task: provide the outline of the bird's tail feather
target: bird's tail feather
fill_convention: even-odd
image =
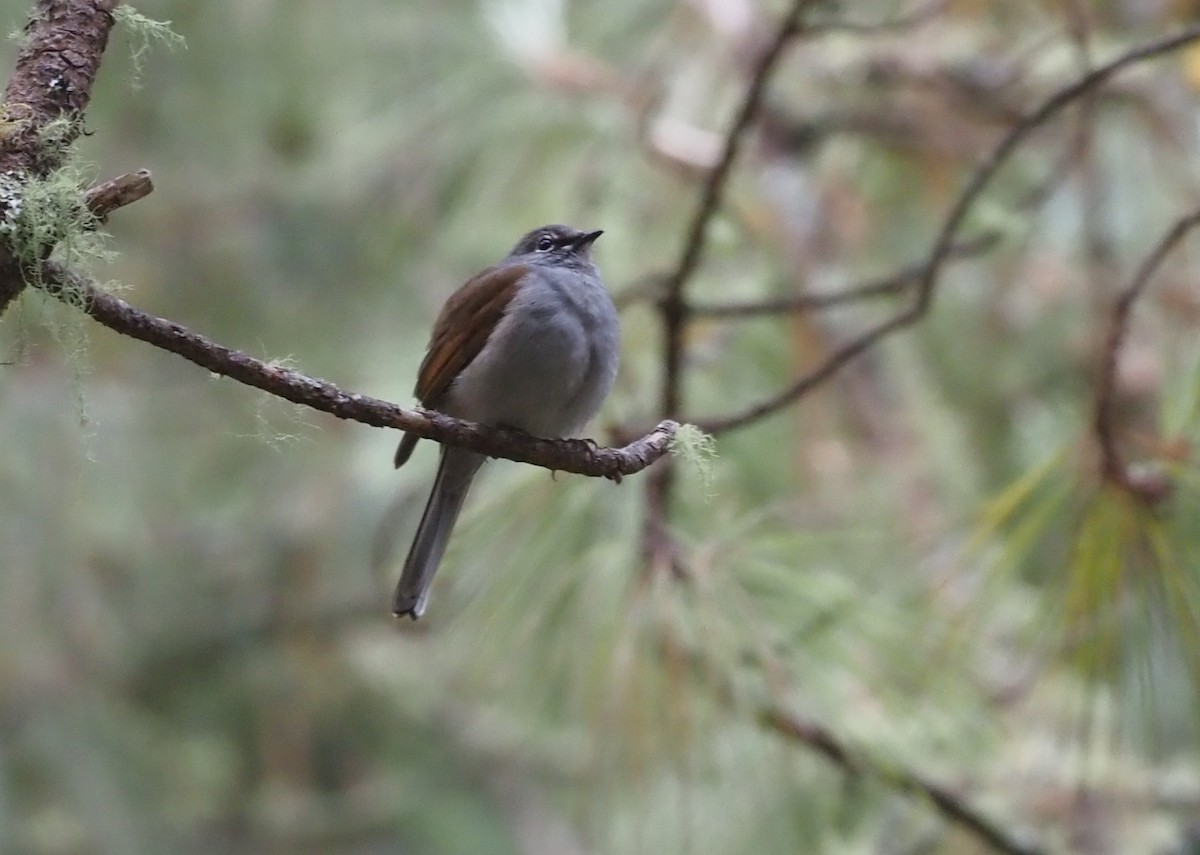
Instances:
[[[423,614],[433,579],[474,476],[486,458],[482,455],[453,448],[443,448],[436,478],[415,537],[405,562],[393,599],[393,613],[397,616],[408,614],[415,620]]]

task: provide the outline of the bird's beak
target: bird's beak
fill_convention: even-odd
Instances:
[[[598,230],[584,234],[577,238],[574,245],[576,249],[583,249],[588,247],[599,237],[603,234],[603,230]]]

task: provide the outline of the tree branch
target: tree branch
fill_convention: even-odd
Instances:
[[[1089,72],[1052,94],[1036,109],[1017,122],[1004,136],[966,184],[947,217],[924,264],[924,270],[917,285],[915,299],[911,306],[870,328],[835,351],[819,366],[776,395],[733,415],[697,420],[703,430],[717,434],[743,427],[783,409],[828,379],[844,366],[888,335],[913,324],[929,310],[943,264],[949,258],[957,235],[973,205],[1025,138],[1064,108],[1103,84],[1116,73],[1132,65],[1164,55],[1200,39],[1200,25],[1193,25],[1173,35],[1158,39],[1128,51]]]
[[[566,472],[614,480],[641,471],[666,454],[678,425],[665,420],[647,435],[621,448],[599,448],[588,440],[553,440],[468,422],[425,409],[407,409],[376,398],[346,392],[327,381],[310,377],[282,366],[260,360],[217,343],[174,322],[143,313],[126,302],[100,289],[95,283],[54,262],[44,263],[38,286],[59,299],[77,307],[108,328],[172,352],[216,374],[221,375],[285,399],[342,418],[377,427],[405,429],[420,436],[473,451]]]
[[[926,268],[925,262],[843,290],[825,293],[805,293],[773,299],[735,303],[701,304],[689,304],[690,315],[712,318],[744,318],[822,310],[843,304],[896,295],[909,290],[920,282]],[[1001,234],[996,231],[984,233],[972,240],[959,243],[952,248],[952,257],[967,258],[987,252],[1000,241]]]
[[[38,0],[25,27],[22,46],[5,90],[0,125],[0,173],[22,181],[43,177],[61,165],[67,148],[81,132],[83,117],[113,22],[113,13],[118,0]],[[21,263],[6,246],[0,248],[0,317],[26,284]]]
[[[902,767],[882,768],[875,764],[867,764],[859,758],[831,732],[818,723],[806,720],[779,707],[772,707],[763,711],[760,716],[762,723],[777,733],[803,744],[835,765],[852,774],[866,773],[882,780],[897,790],[923,797],[947,820],[962,827],[997,851],[1009,855],[1041,855],[1043,849],[1019,840],[1009,831],[982,815],[947,787],[928,780],[919,773]]]
[[[150,194],[153,190],[152,176],[149,170],[141,169],[132,173],[127,173],[94,186],[85,193],[85,203],[98,222],[103,223],[112,212],[139,200]]]
[[[778,25],[774,36],[758,60],[741,103],[725,135],[721,155],[707,177],[686,235],[681,255],[673,272],[665,278],[660,306],[664,328],[664,372],[661,400],[662,415],[670,419],[681,407],[681,369],[683,344],[683,331],[688,315],[684,292],[687,283],[699,267],[707,241],[708,228],[719,207],[745,132],[761,109],[769,80],[779,63],[787,46],[801,32],[801,18],[815,0],[794,0],[788,12]]]
[[[800,33],[802,17],[815,0],[793,0],[789,10],[777,26],[773,37],[757,61],[741,103],[725,135],[720,157],[708,174],[686,235],[680,257],[674,269],[663,281],[663,296],[659,304],[662,328],[663,368],[660,397],[661,418],[672,419],[682,408],[682,370],[684,350],[684,331],[689,315],[684,295],[686,285],[699,267],[707,241],[709,226],[719,207],[745,132],[761,109],[769,80],[778,66],[786,47]],[[668,507],[673,478],[671,466],[663,466],[646,481],[646,524],[643,536],[643,550],[648,567],[677,566],[667,528]]]
[[[1097,383],[1093,427],[1101,455],[1101,475],[1107,481],[1116,485],[1149,504],[1157,504],[1170,496],[1171,486],[1159,473],[1138,474],[1130,471],[1121,454],[1117,436],[1116,413],[1117,380],[1119,355],[1125,341],[1134,304],[1142,296],[1152,278],[1170,253],[1193,229],[1200,225],[1200,208],[1177,220],[1142,261],[1130,283],[1119,295],[1113,306],[1110,325],[1102,353],[1101,371]]]

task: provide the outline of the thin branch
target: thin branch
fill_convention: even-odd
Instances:
[[[479,425],[420,408],[407,409],[376,398],[346,392],[332,384],[223,346],[170,321],[147,314],[99,288],[96,284],[58,264],[46,262],[37,286],[67,303],[76,306],[108,328],[177,354],[205,369],[282,398],[342,418],[378,427],[399,428],[420,436],[473,451],[566,472],[617,480],[640,471],[666,454],[679,425],[665,420],[650,433],[622,448],[598,448],[591,441],[574,439],[556,440],[538,438],[520,432]]]
[[[707,304],[691,304],[689,308],[690,315],[712,318],[741,318],[815,311],[854,302],[896,295],[909,290],[921,281],[927,264],[921,263],[900,270],[891,274],[842,290],[824,293],[807,293],[773,299],[735,303]],[[956,244],[951,250],[954,258],[968,258],[988,252],[1001,240],[1001,233],[997,231],[985,232],[974,239]]]
[[[832,377],[842,368],[888,335],[910,325],[923,313],[910,308],[879,323],[845,344],[828,357],[825,362],[777,395],[734,415],[699,421],[702,430],[715,435],[744,427],[785,408]]]
[[[759,716],[763,724],[778,733],[803,744],[835,765],[852,774],[866,773],[883,780],[895,789],[923,797],[947,820],[965,829],[999,852],[1009,855],[1041,855],[1041,848],[1019,840],[1009,831],[979,813],[946,786],[930,781],[917,772],[897,766],[885,768],[875,764],[868,764],[860,759],[830,731],[818,723],[809,721],[776,706],[766,710]]]
[[[1117,435],[1116,410],[1118,359],[1127,335],[1133,307],[1167,257],[1190,232],[1200,225],[1200,208],[1177,220],[1142,261],[1130,283],[1119,295],[1113,306],[1110,325],[1102,353],[1101,371],[1097,383],[1093,427],[1101,455],[1101,475],[1107,481],[1117,485],[1150,504],[1156,504],[1167,498],[1171,492],[1170,483],[1154,473],[1144,476],[1131,472],[1121,456]]]
[[[660,398],[661,418],[670,419],[682,409],[682,371],[684,351],[684,330],[689,316],[684,294],[686,285],[699,267],[707,241],[709,226],[719,207],[745,132],[761,110],[769,80],[778,66],[787,46],[801,31],[801,19],[815,0],[793,0],[788,12],[778,24],[774,35],[757,61],[741,103],[726,132],[720,156],[706,178],[675,268],[663,281],[663,296],[659,304],[663,333],[663,369]],[[678,563],[667,525],[669,500],[673,481],[672,467],[664,465],[650,476],[646,484],[646,521],[642,541],[646,567],[651,570],[662,567],[676,567]]]
[[[22,46],[5,90],[0,129],[0,173],[25,179],[44,176],[62,164],[65,153],[82,129],[82,120],[113,22],[117,0],[40,0],[32,11],[22,37]],[[22,265],[6,246],[0,247],[0,317],[25,286]]]
[[[707,177],[689,227],[678,263],[664,282],[661,306],[664,328],[664,373],[661,404],[662,416],[669,418],[681,408],[681,369],[683,346],[683,329],[688,315],[683,293],[687,283],[699,267],[707,242],[708,228],[719,207],[746,130],[760,111],[769,80],[776,69],[788,44],[801,32],[801,18],[815,0],[794,0],[788,12],[778,25],[774,36],[758,60],[741,103],[725,135],[721,155]]]
[[[908,327],[924,316],[929,309],[943,264],[950,255],[957,235],[973,205],[1025,138],[1064,108],[1103,84],[1114,75],[1129,66],[1164,55],[1200,39],[1200,25],[1194,25],[1174,34],[1129,50],[1057,91],[1010,129],[970,179],[949,213],[926,260],[913,303],[910,307],[873,326],[835,351],[819,366],[776,395],[735,414],[698,421],[703,430],[716,434],[743,427],[789,406],[809,391],[823,383],[843,367],[889,334]]]

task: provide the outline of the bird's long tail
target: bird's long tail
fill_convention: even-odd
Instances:
[[[473,479],[486,456],[453,448],[443,447],[436,478],[415,537],[405,562],[393,599],[393,613],[397,616],[408,614],[415,620],[421,616],[425,610],[431,584],[448,542],[451,533]]]

